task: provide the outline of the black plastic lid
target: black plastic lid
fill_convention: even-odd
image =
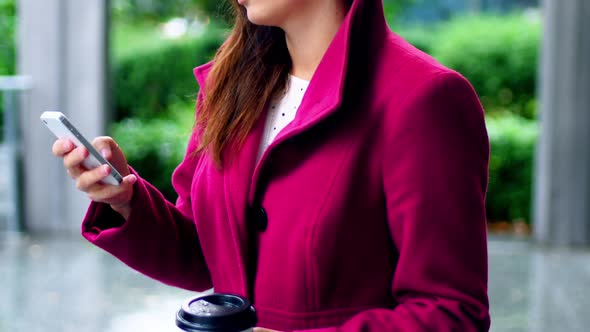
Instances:
[[[238,332],[246,330],[255,326],[257,321],[256,313],[249,300],[239,296],[230,294],[214,294],[195,298],[186,301],[176,315],[176,325],[182,330],[189,332]]]

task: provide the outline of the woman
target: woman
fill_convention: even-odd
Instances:
[[[138,271],[170,285],[198,291],[213,287],[218,291],[248,296],[257,308],[260,327],[281,331],[305,330],[324,331],[484,331],[489,329],[486,232],[484,204],[489,149],[482,108],[472,87],[462,76],[440,65],[390,31],[385,22],[381,0],[237,0],[235,28],[212,62],[194,70],[201,89],[197,102],[197,121],[184,159],[171,178],[179,197],[175,205],[166,201],[158,191],[127,166],[123,153],[111,138],[101,137],[92,143],[127,177],[119,188],[98,182],[108,174],[107,167],[88,171],[79,165],[89,152],[66,141],[57,141],[53,148],[79,186],[93,200],[82,225],[83,236]]]

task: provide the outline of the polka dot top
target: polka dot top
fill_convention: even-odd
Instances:
[[[265,127],[258,154],[257,161],[261,158],[264,152],[272,142],[276,138],[280,131],[288,125],[294,119],[305,93],[309,84],[309,81],[290,75],[285,94],[275,97],[269,105]]]

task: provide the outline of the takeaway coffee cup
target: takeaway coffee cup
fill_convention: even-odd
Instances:
[[[255,310],[249,300],[239,296],[228,294],[213,294],[190,299],[182,305],[176,316],[176,324],[182,331],[191,332],[251,332],[257,321]]]

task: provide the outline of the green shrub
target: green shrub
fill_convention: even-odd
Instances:
[[[112,0],[112,14],[115,18],[128,20],[136,22],[149,20],[153,21],[165,18],[184,16],[188,17],[200,12],[204,12],[213,15],[219,15],[221,10],[228,6],[226,1],[212,0],[176,0],[156,1],[118,0]]]
[[[439,26],[430,53],[438,60],[445,65],[456,70],[464,75],[472,82],[484,105],[488,109],[505,109],[530,119],[534,118],[536,106],[533,102],[536,92],[536,81],[539,46],[541,31],[540,22],[524,15],[494,16],[482,15],[456,18]]]
[[[15,72],[15,36],[16,14],[16,4],[15,0],[0,0],[0,75],[13,75]],[[0,92],[0,141],[3,137],[3,98]]]
[[[14,0],[0,0],[0,71],[0,75],[9,75],[14,74],[15,64],[15,38],[16,10],[16,5]]]
[[[112,86],[116,121],[131,117],[146,119],[154,117],[162,117],[171,104],[193,101],[199,88],[192,73],[193,68],[210,60],[223,40],[224,34],[220,29],[210,29],[202,37],[195,39],[187,39],[175,42],[161,42],[160,46],[134,52],[115,60],[113,67],[113,82]]]
[[[124,120],[111,126],[111,134],[125,153],[129,164],[137,170],[141,176],[158,188],[172,203],[177,198],[171,184],[171,178],[173,171],[183,158],[194,121],[194,104],[176,104],[171,106],[167,119],[162,118],[149,120],[144,119],[130,118]]]
[[[489,184],[486,204],[488,219],[492,221],[510,221],[521,219],[530,222],[531,199],[532,195],[533,165],[535,147],[539,131],[536,121],[526,119],[509,113],[505,113],[486,118],[491,147],[491,155],[489,169]]]
[[[383,0],[384,13],[387,21],[391,26],[397,26],[399,17],[410,7],[418,1],[416,0]]]
[[[402,26],[394,30],[395,32],[401,36],[414,46],[428,54],[432,54],[433,45],[437,42],[437,31],[434,26],[412,25]]]

